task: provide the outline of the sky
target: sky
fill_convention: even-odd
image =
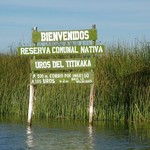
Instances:
[[[52,0],[1,0],[0,3],[0,52],[8,51],[12,47],[17,47],[19,44],[24,45],[32,45],[32,28],[37,26],[39,31],[49,31],[66,30],[70,30],[91,29],[93,24],[95,24],[98,32],[98,38],[97,42],[105,43],[109,42],[110,43],[116,41],[133,41],[137,39],[140,40],[147,39],[145,40],[150,41],[150,0]]]

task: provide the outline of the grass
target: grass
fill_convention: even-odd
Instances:
[[[95,120],[102,120],[135,121],[149,121],[150,115],[150,49],[145,42],[144,44],[135,43],[129,46],[123,43],[117,43],[112,45],[106,45],[106,53],[101,55],[96,55],[96,68],[94,69],[95,77],[95,99],[94,106],[95,110],[94,117]],[[61,84],[59,85],[39,85],[35,86],[35,95],[36,99],[34,105],[34,118],[58,118],[88,120],[88,112],[90,89],[90,84]],[[13,52],[6,54],[0,54],[0,116],[11,115],[17,115],[23,117],[27,117],[28,107],[29,92],[29,88],[30,58],[17,56],[14,50],[14,54]]]

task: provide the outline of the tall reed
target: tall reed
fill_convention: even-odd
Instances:
[[[94,119],[97,120],[116,120],[143,121],[149,121],[150,115],[150,51],[149,47],[145,44],[141,45],[137,43],[129,46],[123,43],[119,43],[111,45],[106,45],[106,53],[101,55],[96,55],[96,68],[94,69],[95,77],[95,100],[94,104],[95,108]],[[57,84],[55,85],[39,85],[35,86],[35,94],[34,113],[34,117],[41,118],[41,117],[50,118],[80,119],[84,120],[88,119],[88,112],[90,89],[90,84]],[[30,63],[30,58],[17,56],[16,54],[10,53],[8,54],[0,54],[0,115],[18,115],[22,117],[26,117],[28,110],[29,88],[29,83]]]

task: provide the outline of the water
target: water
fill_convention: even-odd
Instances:
[[[113,122],[95,122],[93,127],[88,125],[88,123],[83,123],[75,121],[63,120],[51,120],[47,121],[43,120],[37,121],[33,121],[33,125],[32,128],[28,127],[25,121],[20,121],[4,120],[0,119],[0,150],[22,150],[27,149],[32,150],[128,150],[126,149],[133,150],[139,150],[150,149],[150,124],[130,125]]]

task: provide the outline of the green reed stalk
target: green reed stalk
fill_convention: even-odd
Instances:
[[[117,120],[122,121],[126,120],[131,121],[149,121],[150,115],[150,65],[149,61],[150,56],[149,49],[146,45],[134,45],[128,46],[123,43],[118,43],[113,45],[106,45],[106,53],[101,55],[96,56],[96,68],[94,69],[95,77],[95,98],[94,107],[95,105],[94,118],[96,120]],[[70,119],[75,119],[88,120],[88,108],[89,104],[90,84],[62,84],[60,85],[39,85],[35,86],[35,96],[36,98],[34,106],[34,118],[47,118]],[[12,115],[10,114],[26,117],[28,109],[29,89],[30,58],[20,57],[15,54],[1,54],[0,57],[0,115]]]

